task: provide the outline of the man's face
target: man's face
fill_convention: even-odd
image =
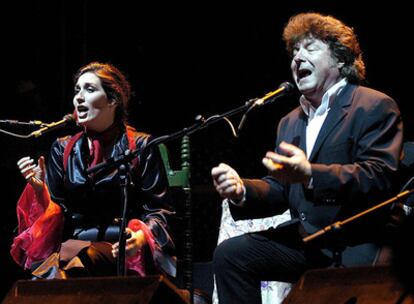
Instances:
[[[332,55],[331,51],[327,43],[312,37],[306,37],[297,43],[296,43],[293,50],[291,67],[294,80],[300,92],[310,101],[319,105],[323,95],[326,91],[340,79],[340,74],[339,69],[343,64],[338,62]]]

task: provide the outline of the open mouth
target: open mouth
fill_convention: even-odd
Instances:
[[[79,118],[83,118],[87,116],[88,108],[84,106],[81,106],[81,105],[77,107],[78,116]]]
[[[312,72],[310,70],[306,69],[302,69],[297,72],[297,79],[300,80],[301,80],[309,76]]]

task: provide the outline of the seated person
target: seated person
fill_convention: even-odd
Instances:
[[[119,224],[113,221],[121,217],[123,204],[120,187],[120,177],[117,168],[106,168],[89,175],[86,170],[105,160],[119,156],[128,149],[133,150],[140,148],[137,156],[132,160],[129,172],[130,179],[127,216],[129,220],[125,233],[129,235],[125,241],[126,267],[129,273],[142,276],[152,273],[164,272],[175,276],[174,244],[169,236],[167,218],[172,212],[170,196],[166,174],[157,146],[145,148],[152,136],[139,132],[126,124],[126,112],[130,94],[130,85],[123,74],[114,65],[94,62],[79,69],[75,77],[75,82],[73,102],[77,123],[84,129],[76,135],[57,139],[53,144],[46,165],[44,157],[40,157],[37,163],[31,157],[24,157],[18,161],[19,169],[27,181],[27,185],[18,203],[18,233],[12,245],[11,253],[15,261],[23,267],[32,271],[34,277],[63,278],[67,276],[96,276],[117,275]]]
[[[338,234],[327,234],[316,243],[304,244],[303,238],[333,223],[347,218],[389,198],[395,182],[402,145],[403,129],[400,112],[395,101],[384,93],[360,85],[365,76],[365,68],[360,47],[353,29],[334,17],[313,13],[303,13],[292,17],[284,29],[283,37],[291,58],[291,69],[294,80],[301,94],[300,105],[281,119],[278,128],[275,151],[268,151],[261,162],[268,170],[268,175],[261,179],[242,179],[234,169],[223,163],[212,169],[213,182],[220,196],[231,200],[230,211],[235,220],[266,217],[279,214],[289,209],[293,220],[265,231],[245,234],[225,240],[215,250],[213,262],[220,304],[231,303],[261,303],[260,282],[271,280],[295,283],[303,273],[309,269],[330,267],[337,264],[343,266],[371,265],[375,263],[383,241],[383,232],[390,214],[390,208],[385,208],[364,220],[348,226]]]

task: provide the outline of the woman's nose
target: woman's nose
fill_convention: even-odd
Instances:
[[[84,98],[82,94],[80,93],[82,92],[78,92],[75,96],[75,101],[79,104],[83,103],[84,102]]]

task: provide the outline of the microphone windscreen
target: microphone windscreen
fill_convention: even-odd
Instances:
[[[63,121],[64,120],[67,122],[72,122],[76,120],[75,115],[73,114],[67,114],[63,117]]]
[[[286,94],[290,94],[292,93],[294,89],[294,85],[292,83],[288,82],[284,82],[278,87],[280,88],[284,88],[285,95]]]

